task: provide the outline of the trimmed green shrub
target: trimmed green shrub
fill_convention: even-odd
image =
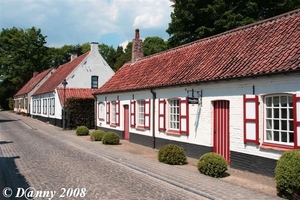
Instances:
[[[218,178],[223,177],[224,173],[227,169],[227,163],[224,157],[216,153],[212,152],[204,154],[203,154],[198,161],[197,166],[197,167],[200,172],[200,173],[213,177]]]
[[[82,136],[90,134],[89,133],[89,129],[85,126],[79,126],[78,128],[77,126],[76,132],[77,136]]]
[[[172,165],[182,165],[187,163],[187,159],[186,154],[183,148],[177,145],[173,144],[166,144],[168,145],[164,145],[161,149],[160,147],[158,154],[158,158],[159,162],[160,162]]]
[[[103,136],[104,136],[105,132],[106,131],[100,130],[96,130],[92,132],[90,136],[91,141],[101,141]]]
[[[300,150],[291,150],[284,152],[278,161],[275,169],[275,174],[276,186],[279,196],[281,196],[290,199],[300,199]]]
[[[105,144],[115,145],[119,144],[120,140],[120,138],[118,134],[114,132],[107,132],[102,138],[102,143]]]

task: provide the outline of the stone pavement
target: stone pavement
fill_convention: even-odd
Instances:
[[[247,188],[217,179],[202,175],[202,174],[186,170],[177,166],[172,166],[161,163],[139,156],[126,152],[121,151],[110,146],[103,145],[98,142],[91,142],[75,135],[75,131],[61,131],[61,129],[44,123],[34,119],[16,115],[12,113],[5,113],[20,120],[29,126],[42,132],[55,139],[82,151],[93,155],[95,159],[99,158],[108,160],[113,163],[126,167],[128,170],[132,170],[138,173],[144,174],[146,177],[157,180],[165,184],[170,185],[175,188],[179,188],[185,191],[187,191],[197,196],[197,199],[276,199],[281,199],[278,197],[269,195]],[[159,199],[164,199],[163,197]]]

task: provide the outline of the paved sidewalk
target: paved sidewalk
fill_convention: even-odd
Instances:
[[[206,176],[199,173],[193,172],[174,166],[168,165],[135,155],[115,149],[110,146],[102,145],[97,142],[92,142],[79,137],[75,135],[75,131],[61,131],[61,129],[28,117],[19,116],[9,112],[8,114],[22,121],[31,127],[49,134],[53,137],[63,141],[83,151],[88,152],[94,155],[128,167],[139,172],[168,183],[172,185],[189,191],[206,198],[211,199],[281,199],[281,198],[266,194],[247,188],[217,179]]]

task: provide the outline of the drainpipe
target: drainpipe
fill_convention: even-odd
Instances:
[[[155,106],[156,92],[153,91],[153,89],[150,89],[150,90],[152,94],[152,106],[153,104],[152,109],[152,114],[153,112],[152,117],[152,124],[153,122],[152,127],[152,136],[153,148],[154,150],[156,146],[155,135]]]

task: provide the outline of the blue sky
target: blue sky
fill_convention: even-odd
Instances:
[[[157,36],[166,40],[170,36],[165,32],[171,20],[170,15],[172,11],[172,3],[168,0],[0,0],[0,28],[10,28],[14,27],[27,29],[33,26],[41,29],[43,35],[46,36],[47,46],[52,47],[60,47],[64,45],[71,45],[82,44],[88,42],[97,42],[102,43],[116,47],[121,44],[127,41],[131,41],[134,37],[134,29],[140,28],[140,37],[143,38]]]

